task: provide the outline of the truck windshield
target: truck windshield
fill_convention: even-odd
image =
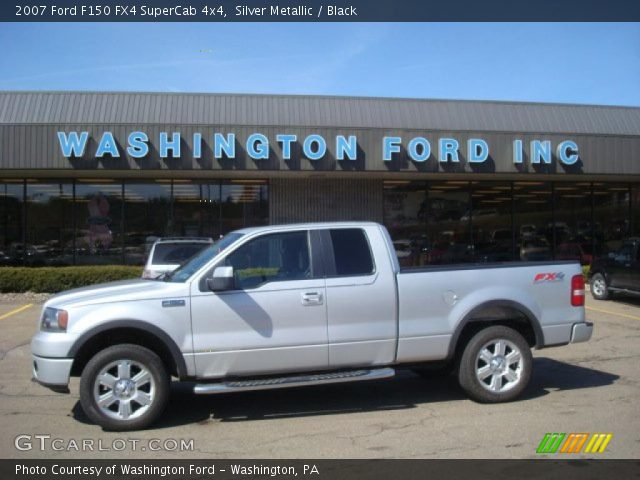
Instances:
[[[230,245],[243,236],[242,233],[232,232],[225,236],[190,259],[185,263],[172,272],[167,273],[164,277],[159,278],[165,281],[170,282],[183,283],[189,279],[192,275],[206,264],[218,254],[224,250]]]

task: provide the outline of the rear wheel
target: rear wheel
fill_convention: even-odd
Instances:
[[[529,345],[521,334],[510,328],[503,326],[493,326],[482,330],[473,336],[465,348],[460,360],[458,375],[459,383],[465,392],[474,400],[485,403],[494,403],[510,401],[519,396],[526,387],[530,379],[532,368],[532,357]]]
[[[83,371],[80,382],[80,402],[85,413],[92,421],[106,429],[116,431],[122,431],[142,429],[153,423],[163,411],[169,397],[170,380],[165,368],[159,357],[149,349],[136,345],[125,344],[113,346],[99,352],[88,362]]]
[[[611,294],[605,278],[602,274],[598,273],[592,276],[590,288],[593,298],[597,300],[607,300],[610,298]]]

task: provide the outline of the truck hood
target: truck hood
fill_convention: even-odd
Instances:
[[[127,301],[148,300],[168,297],[172,298],[188,296],[189,288],[189,283],[177,283],[152,280],[133,279],[106,283],[89,286],[62,292],[52,297],[45,303],[45,307],[61,308],[65,307]]]

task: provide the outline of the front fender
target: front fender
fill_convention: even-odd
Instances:
[[[158,327],[152,324],[137,320],[112,320],[103,323],[87,331],[76,340],[71,347],[68,356],[72,358],[76,356],[80,350],[86,343],[97,335],[112,330],[123,328],[130,328],[140,330],[153,335],[161,341],[168,349],[177,367],[178,374],[180,378],[184,378],[190,375],[184,356],[175,342],[170,336]],[[195,371],[192,368],[191,372]]]
[[[192,342],[189,299],[185,298],[183,306],[163,307],[162,300],[158,299],[130,302],[108,303],[97,305],[90,305],[69,309],[69,334],[76,337],[68,356],[72,357],[88,339],[101,332],[116,328],[137,328],[153,335],[161,340],[168,347],[178,366],[182,365],[184,370],[179,374],[191,375],[196,369],[192,358],[186,363],[184,354],[192,351]]]

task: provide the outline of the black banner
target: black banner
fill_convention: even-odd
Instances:
[[[526,480],[539,478],[546,480],[599,479],[632,479],[640,477],[640,460],[558,460],[545,458],[540,460],[312,460],[89,460],[0,460],[0,476],[1,480],[26,479],[75,479],[92,478],[113,480],[137,478],[148,478],[174,480],[208,479],[227,480],[236,478],[285,479],[302,478],[311,479],[352,480],[361,479],[384,480],[434,479],[453,480],[485,479],[489,480],[512,479]]]
[[[625,0],[533,0],[525,1],[503,0],[487,0],[480,2],[476,0],[346,0],[287,0],[267,2],[260,0],[156,0],[152,2],[135,0],[105,0],[101,1],[59,0],[17,0],[13,2],[0,2],[0,21],[5,22],[354,22],[394,22],[485,21],[628,22],[640,20],[640,2]]]

